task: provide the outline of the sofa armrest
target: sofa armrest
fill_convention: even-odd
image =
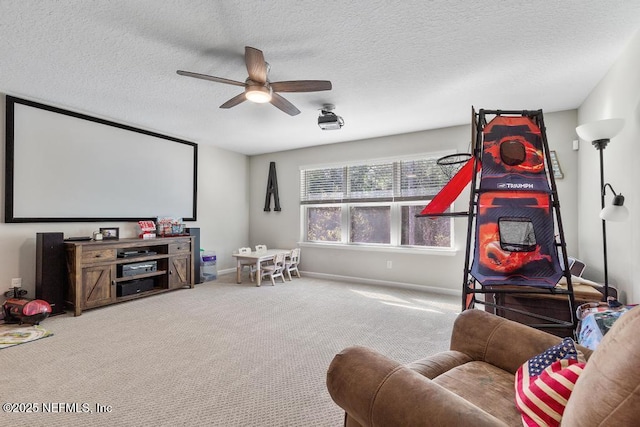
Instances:
[[[445,351],[429,357],[404,365],[408,368],[413,370],[430,379],[433,379],[442,374],[456,367],[474,360],[466,354],[458,351]]]
[[[562,339],[556,336],[504,318],[493,315],[482,310],[472,309],[463,311],[457,318],[453,328],[450,349],[464,353],[473,359],[486,362],[513,374],[527,360],[554,345],[558,344]],[[587,359],[591,355],[591,351],[583,347],[579,347]]]
[[[327,386],[332,399],[362,426],[380,425],[389,426],[403,425],[420,426],[505,426],[503,422],[479,408],[414,371],[371,350],[363,347],[349,347],[334,357],[327,374]]]

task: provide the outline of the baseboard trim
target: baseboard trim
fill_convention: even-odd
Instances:
[[[237,271],[235,267],[232,268],[219,270],[217,273],[219,275],[225,275],[232,274],[236,274],[236,270]]]
[[[379,286],[392,287],[440,294],[452,296],[462,296],[459,291],[423,285],[412,284],[410,283],[371,279],[322,273],[303,271],[301,271],[302,276],[312,277],[330,280]]]
[[[301,271],[301,275],[304,276],[329,280],[363,284],[379,286],[384,286],[427,292],[452,296],[461,296],[460,291],[429,286],[400,282],[362,278],[358,277],[337,275],[306,271]],[[236,268],[218,270],[218,275],[236,274]]]

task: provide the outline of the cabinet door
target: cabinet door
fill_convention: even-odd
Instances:
[[[189,254],[185,255],[176,256],[169,258],[169,288],[172,289],[186,286],[191,284],[191,262],[190,264],[191,258]]]
[[[82,274],[83,298],[83,308],[88,308],[97,307],[115,302],[115,285],[113,281],[114,276],[113,271],[114,267],[110,265],[105,266],[100,266],[83,268]]]

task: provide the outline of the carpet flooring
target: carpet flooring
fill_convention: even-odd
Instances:
[[[247,280],[242,284],[235,284],[235,275],[227,275],[195,287],[83,312],[79,318],[66,314],[45,319],[41,325],[54,333],[53,337],[0,351],[0,402],[4,405],[0,425],[19,426],[341,426],[344,412],[332,402],[325,385],[326,371],[334,355],[349,345],[362,345],[371,347],[400,362],[408,362],[447,349],[452,325],[459,308],[459,298],[410,290],[307,278],[256,287]]]

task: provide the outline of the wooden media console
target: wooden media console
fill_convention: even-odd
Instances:
[[[195,283],[194,264],[194,236],[181,236],[155,239],[128,239],[93,241],[65,241],[68,275],[68,288],[66,294],[66,305],[74,311],[74,315],[78,316],[85,310],[182,288],[188,286],[193,289]],[[124,273],[126,265],[143,265],[148,263],[154,268],[142,268],[138,271]],[[135,292],[137,283],[141,284],[139,292]],[[133,289],[134,293],[124,295],[123,288],[129,293]]]

